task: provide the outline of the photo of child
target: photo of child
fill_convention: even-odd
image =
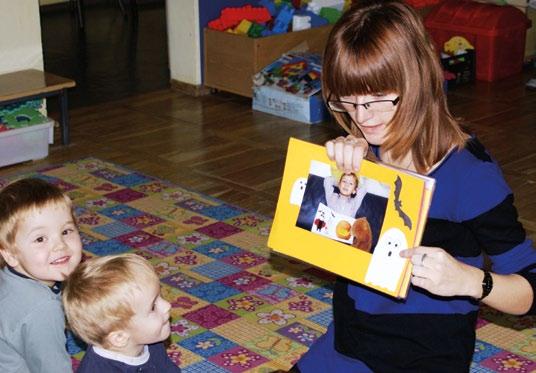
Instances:
[[[309,172],[297,220],[296,226],[314,233],[352,246],[371,253],[378,240],[385,215],[390,187],[373,179],[368,178],[351,173],[339,173],[328,165],[315,161],[310,164]]]
[[[326,198],[327,206],[333,210],[343,215],[354,218],[359,208],[366,193],[365,188],[359,188],[359,181],[355,173],[342,173],[337,182],[333,176],[328,176],[324,178],[324,187]]]

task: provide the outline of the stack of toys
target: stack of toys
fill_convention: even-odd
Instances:
[[[320,95],[321,87],[321,55],[308,52],[296,53],[290,52],[283,55],[254,76],[254,83],[252,109],[310,124],[319,123],[329,118],[329,113]]]
[[[278,90],[291,93],[303,97],[308,97],[317,93],[321,90],[321,56],[317,53],[287,53],[283,55],[254,76],[254,86],[270,86]]]
[[[335,23],[350,4],[352,0],[258,0],[255,5],[250,5],[234,8],[225,8],[221,10],[220,17],[208,23],[208,28],[216,30],[245,35],[256,38],[322,26]]]
[[[459,36],[453,36],[444,43],[443,51],[441,53],[441,62],[443,67],[448,88],[450,89],[460,84],[474,82],[475,78],[475,51],[474,46],[470,44],[466,38]]]
[[[42,100],[33,100],[15,104],[0,106],[0,132],[9,131],[7,130],[22,128],[47,122],[48,118],[42,114],[41,115],[40,109],[42,105]]]

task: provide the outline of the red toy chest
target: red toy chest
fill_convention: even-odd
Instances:
[[[501,6],[465,0],[445,0],[432,10],[425,18],[425,26],[436,44],[438,51],[442,51],[444,43],[454,36],[461,36],[467,39],[475,48],[476,60],[476,76],[477,80],[493,81],[510,76],[522,70],[524,55],[526,31],[530,27],[531,23],[525,15],[518,9],[512,6]]]

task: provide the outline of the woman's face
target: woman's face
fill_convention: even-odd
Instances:
[[[348,113],[352,119],[353,125],[359,129],[369,144],[376,145],[382,145],[388,132],[388,125],[392,119],[397,109],[397,105],[387,102],[387,103],[367,105],[368,109],[363,105],[359,105],[353,111],[353,107],[349,107]],[[359,104],[363,104],[370,103],[381,100],[396,100],[398,95],[394,93],[389,94],[363,95],[344,96],[339,99],[342,101],[351,102]]]

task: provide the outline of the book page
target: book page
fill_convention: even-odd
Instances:
[[[393,168],[364,160],[359,174],[342,174],[327,157],[324,147],[291,138],[289,146],[280,194],[268,244],[274,251],[301,260],[365,285],[395,297],[404,297],[409,285],[408,274],[411,270],[409,260],[399,257],[399,251],[414,246],[419,242],[424,220],[421,215],[428,210],[422,207],[430,202],[432,190],[426,188],[427,180]]]

